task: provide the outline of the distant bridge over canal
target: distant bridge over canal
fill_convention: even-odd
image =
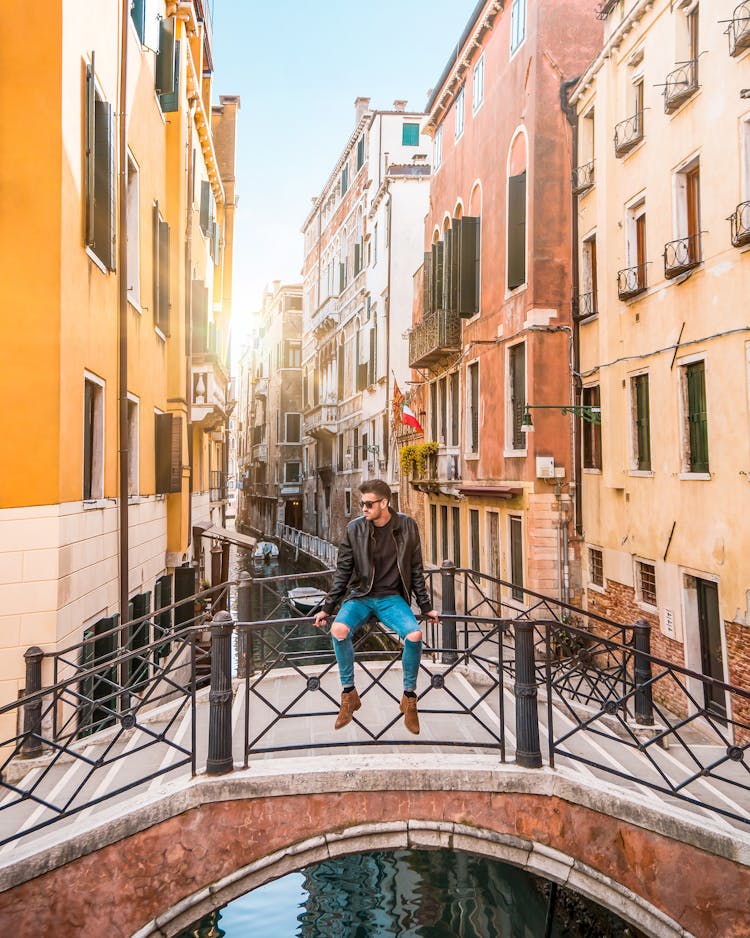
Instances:
[[[320,574],[243,581],[177,598],[175,603],[43,661],[30,649],[26,699],[0,709],[0,720],[19,725],[5,740],[0,791],[0,919],[20,935],[46,934],[173,935],[203,914],[269,879],[335,855],[404,846],[459,848],[503,859],[582,892],[652,935],[750,935],[746,896],[750,893],[750,727],[738,720],[720,721],[704,708],[695,683],[706,680],[651,656],[645,626],[616,624],[530,592],[522,604],[508,601],[511,585],[447,566],[433,581],[444,615],[440,628],[428,636],[418,685],[422,731],[418,738],[406,733],[400,718],[400,647],[376,622],[359,639],[357,684],[363,704],[353,723],[338,733],[332,729],[340,691],[329,643],[289,601],[289,584],[320,583]],[[750,694],[723,684],[735,714],[746,712]],[[236,586],[236,616],[222,609]],[[44,664],[53,681],[42,682]]]

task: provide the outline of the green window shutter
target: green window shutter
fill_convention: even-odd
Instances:
[[[461,567],[461,536],[460,509],[457,507],[452,507],[452,524],[453,530],[452,534],[453,546],[453,561],[456,567]]]
[[[418,146],[419,142],[419,123],[404,123],[402,126],[402,146]]]
[[[709,469],[707,430],[707,420],[705,390],[705,367],[703,361],[686,366],[686,374],[688,398],[688,415],[690,458],[689,468],[691,472],[708,473]]]
[[[480,221],[479,217],[464,217],[457,220],[454,232],[454,251],[456,255],[455,275],[456,279],[456,310],[460,316],[469,318],[479,311],[479,287],[478,276]]]
[[[425,252],[424,256],[423,271],[423,316],[426,316],[434,311],[432,300],[432,252]]]
[[[358,142],[357,147],[357,171],[362,167],[364,163],[365,153],[365,140],[363,135]]]
[[[158,304],[159,316],[157,324],[165,336],[169,336],[170,302],[170,234],[168,222],[158,220],[158,246],[159,262],[158,266],[159,278],[158,287],[159,299]]]
[[[211,199],[212,195],[209,181],[203,180],[201,182],[200,207],[199,219],[201,228],[205,236],[209,229],[211,205]]]
[[[475,453],[479,452],[479,368],[478,363],[474,362],[469,367],[471,421],[470,426],[471,431],[470,442],[470,452]]]
[[[522,531],[522,522],[520,518],[514,517],[510,517],[510,548],[511,570],[511,580],[513,587],[511,593],[514,600],[523,600],[523,554]]]
[[[94,211],[93,248],[96,254],[109,270],[114,270],[114,220],[115,216],[113,115],[111,106],[108,102],[95,100],[94,161]]]
[[[442,288],[443,308],[448,311],[455,312],[455,300],[454,293],[455,271],[453,241],[453,231],[449,229],[444,233],[443,264],[443,283]]]
[[[526,282],[526,171],[520,174],[509,178],[508,192],[507,257],[508,270],[507,274],[508,288],[513,290]]]
[[[341,175],[341,190],[342,197],[346,192],[348,188],[348,166],[344,166],[342,170]]]
[[[145,35],[145,22],[146,4],[145,0],[131,0],[131,7],[130,14],[132,19],[140,42],[143,44]]]
[[[649,380],[647,375],[639,375],[634,379],[636,423],[637,459],[637,469],[644,471],[651,470],[650,429]]]
[[[444,246],[443,242],[438,242],[432,245],[432,285],[433,293],[432,306],[434,310],[439,310],[443,309],[443,272]]]
[[[175,70],[176,48],[175,17],[165,17],[160,20],[159,27],[159,47],[156,59],[155,89],[158,94],[168,94],[175,91]]]
[[[163,113],[176,112],[179,108],[179,87],[180,65],[180,43],[178,40],[175,44],[173,75],[173,86],[172,91],[160,94],[160,106]]]
[[[522,429],[522,422],[525,409],[525,342],[512,347],[509,353],[509,362],[511,373],[512,416],[513,423],[512,428],[512,445],[515,450],[526,449],[525,435]]]
[[[86,217],[86,246],[93,247],[95,238],[94,232],[95,224],[94,205],[96,157],[95,148],[95,77],[94,52],[91,53],[91,61],[86,70],[85,142],[85,195]]]
[[[153,261],[152,295],[153,317],[154,325],[160,327],[160,261],[159,238],[160,215],[158,202],[154,202],[152,213],[152,227]]]
[[[221,245],[220,228],[219,223],[214,220],[211,223],[211,254],[214,265],[218,265],[220,263],[221,251]]]
[[[471,563],[471,569],[478,572],[481,568],[480,553],[479,520],[479,511],[475,509],[470,509],[470,541]]]
[[[362,246],[358,241],[354,246],[354,276],[358,275],[362,268]]]

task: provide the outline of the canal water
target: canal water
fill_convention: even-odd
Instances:
[[[561,886],[553,890],[548,882],[524,870],[491,859],[457,851],[442,850],[432,851],[401,850],[374,852],[329,860],[280,878],[238,898],[185,929],[178,938],[404,938],[630,938],[643,938],[642,933],[604,908]]]

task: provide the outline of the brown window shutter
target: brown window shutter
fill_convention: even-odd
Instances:
[[[478,217],[466,217],[457,220],[454,235],[454,249],[457,257],[456,268],[457,293],[456,304],[457,311],[461,317],[471,317],[479,311],[479,283],[478,279],[479,267],[479,243],[480,221]]]
[[[514,289],[526,282],[526,171],[520,174],[509,178],[508,195],[508,219],[507,232],[508,244],[507,255],[508,273],[507,277],[509,289]]]

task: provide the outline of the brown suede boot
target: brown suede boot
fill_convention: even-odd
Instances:
[[[346,692],[342,692],[340,709],[335,724],[335,729],[337,730],[347,725],[352,721],[354,712],[361,708],[361,702],[356,689]]]
[[[420,728],[417,707],[417,697],[409,697],[403,694],[400,704],[400,710],[404,715],[404,725],[412,734],[419,734]]]

